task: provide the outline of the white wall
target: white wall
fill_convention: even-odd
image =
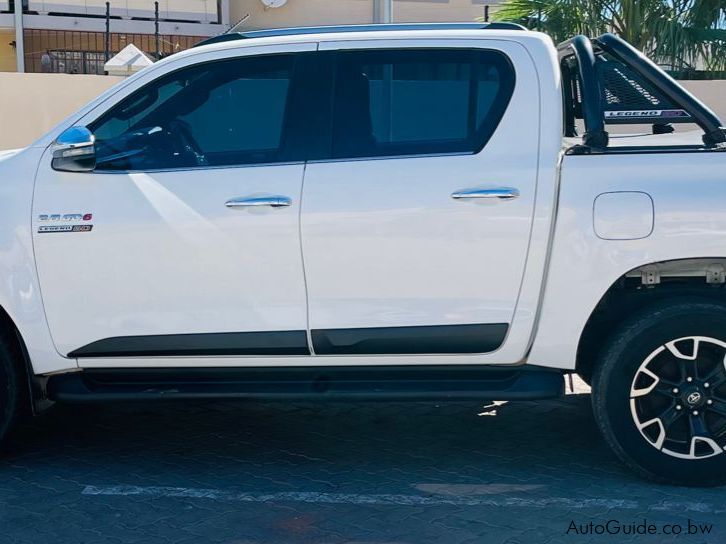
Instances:
[[[726,80],[716,80],[712,81],[682,81],[681,84],[692,93],[714,110],[724,124],[726,124]]]
[[[59,122],[123,78],[110,76],[53,74],[4,72],[0,74],[0,139],[0,149],[10,149],[27,145],[42,135]]]

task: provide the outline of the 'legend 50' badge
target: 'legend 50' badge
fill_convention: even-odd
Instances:
[[[45,233],[68,232],[89,232],[93,229],[93,225],[49,225],[47,226],[40,226],[38,229],[38,233]]]

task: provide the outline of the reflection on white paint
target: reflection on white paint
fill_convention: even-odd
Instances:
[[[169,227],[173,230],[183,239],[189,243],[201,248],[209,247],[215,244],[225,244],[231,246],[231,241],[226,234],[176,195],[148,174],[142,173],[130,173],[129,177],[144,196],[148,202]]]

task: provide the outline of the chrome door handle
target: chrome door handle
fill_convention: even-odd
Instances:
[[[268,196],[264,197],[242,198],[231,199],[225,202],[225,206],[229,208],[241,208],[266,206],[275,208],[284,207],[289,207],[292,203],[292,199],[284,196]]]
[[[451,198],[458,200],[477,199],[490,199],[494,198],[504,200],[514,199],[520,196],[519,190],[515,188],[503,187],[498,188],[484,189],[462,189],[451,194]]]

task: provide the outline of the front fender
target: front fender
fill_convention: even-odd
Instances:
[[[34,180],[38,162],[44,151],[40,147],[6,152],[0,152],[0,305],[14,322],[26,345],[34,374],[40,374],[77,367],[75,360],[62,357],[55,349],[51,339],[43,307],[41,294],[35,264],[31,230],[31,215]]]

